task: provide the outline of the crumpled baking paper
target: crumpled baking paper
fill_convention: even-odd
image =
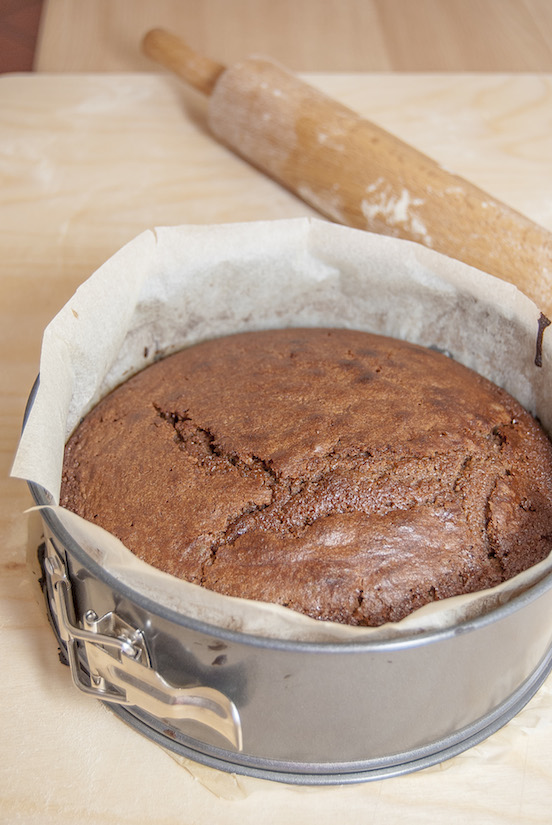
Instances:
[[[55,514],[80,544],[114,576],[152,600],[210,624],[262,636],[306,641],[375,640],[437,630],[474,618],[521,593],[552,570],[552,557],[494,589],[429,604],[399,622],[376,628],[359,628],[315,620],[283,607],[224,596],[175,578],[143,563],[110,534],[58,506],[64,443],[79,421],[110,390],[155,359],[204,339],[241,331],[294,326],[348,327],[387,335],[438,348],[508,390],[552,432],[551,346],[545,332],[542,344],[542,367],[534,365],[540,309],[514,286],[419,245],[309,218],[208,226],[161,227],[143,233],[120,250],[83,283],[45,330],[40,363],[40,384],[26,422],[11,474],[34,482],[45,489]]]

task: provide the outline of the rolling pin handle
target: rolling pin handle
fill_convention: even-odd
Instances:
[[[157,28],[149,31],[144,37],[142,43],[142,49],[145,54],[156,62],[175,73],[199,91],[207,95],[211,94],[218,79],[225,70],[225,66],[192,50],[182,39],[162,29]]]

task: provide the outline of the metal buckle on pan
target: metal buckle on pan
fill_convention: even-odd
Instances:
[[[242,751],[242,732],[239,714],[235,704],[218,690],[209,687],[177,688],[171,685],[152,667],[142,631],[130,625],[113,611],[99,618],[93,611],[86,611],[81,628],[73,617],[70,581],[62,559],[50,546],[50,552],[44,557],[43,570],[49,581],[53,602],[50,606],[54,611],[60,637],[67,647],[67,653],[73,681],[80,690],[105,702],[137,707],[157,718],[172,720],[194,720],[209,726],[227,739],[238,751]],[[82,653],[85,657],[89,673],[85,671],[81,662]]]

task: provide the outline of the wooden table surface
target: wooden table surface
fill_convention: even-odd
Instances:
[[[134,47],[149,28],[162,26],[182,36],[194,48],[223,63],[232,63],[252,53],[269,55],[296,71],[355,72],[393,71],[412,72],[445,71],[552,72],[552,2],[546,0],[276,0],[106,0],[45,0],[34,69],[45,72],[152,71],[151,65]]]
[[[552,800],[552,678],[514,720],[484,743],[438,767],[402,777],[353,787],[304,790],[183,765],[129,728],[96,701],[78,693],[58,659],[56,645],[35,595],[25,563],[26,521],[22,511],[31,503],[24,482],[7,479],[28,392],[38,369],[41,334],[44,326],[84,279],[114,251],[145,228],[161,224],[222,222],[311,215],[311,209],[214,142],[204,129],[204,101],[171,78],[157,74],[33,75],[0,76],[0,347],[3,408],[1,450],[0,642],[1,648],[0,823],[152,823],[280,823],[290,819],[302,823],[368,822],[455,823],[549,823]],[[307,79],[552,230],[552,75],[481,75],[319,74]]]

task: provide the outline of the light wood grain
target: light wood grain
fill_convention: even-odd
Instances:
[[[89,0],[46,0],[35,64],[38,72],[136,71],[151,70],[137,46],[148,28],[162,27],[176,32],[201,52],[227,65],[251,53],[268,55],[296,71],[364,72],[369,71],[439,71],[552,72],[552,3],[548,0],[276,0]]]
[[[206,135],[204,98],[171,78],[157,75],[31,76],[0,77],[0,379],[2,387],[0,514],[3,541],[0,550],[0,726],[0,822],[44,825],[130,823],[141,825],[263,823],[278,825],[291,819],[304,825],[327,825],[354,820],[380,825],[388,822],[463,825],[471,819],[479,825],[548,823],[552,801],[552,678],[513,721],[481,745],[442,765],[413,775],[355,787],[303,791],[252,779],[240,779],[180,763],[128,727],[93,700],[78,693],[57,658],[56,645],[34,592],[25,564],[26,522],[22,514],[30,502],[24,483],[7,478],[28,393],[38,369],[41,334],[45,325],[81,282],[113,252],[145,228],[160,224],[223,222],[309,215],[315,212]],[[552,76],[438,75],[309,75],[306,79],[552,230],[552,204],[546,181],[552,180]]]

